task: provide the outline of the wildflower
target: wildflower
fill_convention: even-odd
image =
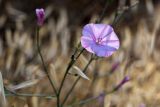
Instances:
[[[125,76],[121,82],[114,88],[114,91],[116,91],[120,88],[126,83],[130,80],[129,76]]]
[[[43,8],[39,9],[36,9],[37,22],[38,25],[41,26],[43,25],[45,17],[44,19],[45,15],[45,13]]]
[[[113,29],[110,25],[104,24],[88,24],[84,26],[82,33],[81,41],[82,47],[86,49],[88,51],[95,54],[100,57],[107,57],[112,55],[119,47],[119,40]]]

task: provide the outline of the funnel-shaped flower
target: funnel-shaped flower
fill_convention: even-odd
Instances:
[[[38,25],[41,26],[43,25],[45,17],[45,13],[43,8],[39,9],[36,9],[37,22]]]
[[[104,24],[88,24],[84,26],[82,33],[81,41],[82,47],[86,49],[88,51],[97,55],[98,56],[103,57],[107,57],[112,55],[119,47],[119,40],[113,29],[110,25]]]

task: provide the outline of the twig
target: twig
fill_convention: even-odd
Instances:
[[[104,8],[105,9],[103,9],[101,14],[99,18],[96,20],[96,23],[100,23],[103,19],[106,11],[109,5],[107,1]]]
[[[37,48],[38,52],[40,56],[44,70],[47,76],[54,91],[57,96],[57,91],[53,82],[50,76],[46,66],[42,55],[40,46],[39,41],[39,27],[37,27],[36,32]]]
[[[76,106],[77,107],[77,105],[80,105],[88,103],[97,99],[102,95],[100,94],[97,96],[96,96],[88,98],[85,100],[79,101],[81,102],[74,103],[70,105],[66,106],[67,107],[75,107]],[[104,97],[105,96],[114,92],[112,89],[111,91],[107,92],[104,93]]]
[[[60,87],[57,94],[57,106],[60,107],[60,96],[63,85],[67,75],[69,71],[72,66],[83,52],[84,51],[84,47],[76,57],[75,56],[78,51],[78,50],[77,48],[71,58],[71,61],[70,61],[66,70],[64,76],[60,85]]]
[[[5,87],[6,88],[4,89],[10,93],[5,93],[6,96],[14,96],[27,97],[44,97],[49,99],[57,97],[55,96],[57,95],[44,94],[39,94],[25,93],[18,93],[14,91],[12,91],[8,89]]]
[[[62,103],[62,107],[63,105],[66,101],[73,90],[77,83],[80,79],[80,77],[78,77],[74,83],[65,97]],[[91,57],[84,69],[83,72],[85,73],[89,65],[90,65],[94,58],[93,59],[93,55],[91,55]]]
[[[113,21],[112,26],[114,26],[117,22],[121,20],[122,16],[124,16],[124,14],[134,7],[138,5],[139,3],[140,2],[136,2],[136,3],[132,5],[126,9],[121,12],[121,14],[118,13],[118,10],[116,11],[114,20]]]

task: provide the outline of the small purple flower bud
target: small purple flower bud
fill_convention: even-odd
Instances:
[[[141,103],[139,107],[146,107],[146,105],[142,103],[142,105]]]
[[[39,9],[36,9],[37,22],[38,26],[42,26],[44,22],[45,17],[45,13],[43,8]]]
[[[104,107],[104,105],[105,93],[101,93],[98,98],[98,99],[100,106],[100,107]]]
[[[121,82],[114,88],[114,91],[116,91],[120,88],[126,83],[130,80],[129,76],[125,76]]]
[[[114,73],[114,72],[118,67],[120,63],[119,62],[115,62],[112,66],[112,67],[109,73],[110,74]]]

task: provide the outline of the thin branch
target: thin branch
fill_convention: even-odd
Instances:
[[[125,9],[120,13],[119,14],[117,9],[117,12],[116,10],[115,17],[112,24],[113,26],[118,22],[121,20],[122,16],[124,16],[125,13],[131,10],[131,9],[139,4],[139,2],[136,2],[136,3]]]
[[[82,49],[81,50],[77,56],[75,58],[76,53],[77,55],[78,50],[77,48],[71,58],[71,61],[70,61],[66,70],[62,81],[60,85],[60,87],[58,91],[57,98],[57,106],[59,107],[60,105],[60,96],[63,85],[67,75],[70,69],[73,65],[83,52],[84,50],[84,48]],[[78,46],[80,44],[79,42]]]
[[[110,4],[111,3],[115,0],[110,0],[112,1],[106,1],[106,2],[101,14],[100,15],[100,16],[96,21],[95,23],[101,23],[104,18],[106,12],[108,7]]]
[[[63,105],[66,101],[73,90],[77,83],[80,79],[82,77],[78,77],[74,83],[65,97],[62,103],[62,107]],[[85,73],[89,65],[90,65],[94,58],[93,59],[93,55],[91,55],[91,57],[84,69],[83,72]]]
[[[14,91],[9,90],[9,89],[6,88],[4,89],[10,93],[5,93],[6,96],[14,96],[27,97],[43,97],[49,99],[55,98],[56,96],[57,95],[43,94],[37,94],[33,93],[35,94],[29,93],[18,93]]]
[[[97,99],[102,95],[100,94],[97,96],[91,97],[76,103],[74,103],[70,105],[66,106],[67,107],[76,107],[74,106],[78,107],[76,106],[86,104]],[[105,96],[114,92],[112,89],[111,91],[107,92],[104,93],[104,97]]]
[[[47,76],[54,91],[57,96],[57,91],[53,82],[50,76],[46,66],[42,55],[40,46],[39,41],[39,27],[37,27],[36,31],[36,35],[37,39],[36,37],[37,43],[37,49],[41,59],[44,70]]]

